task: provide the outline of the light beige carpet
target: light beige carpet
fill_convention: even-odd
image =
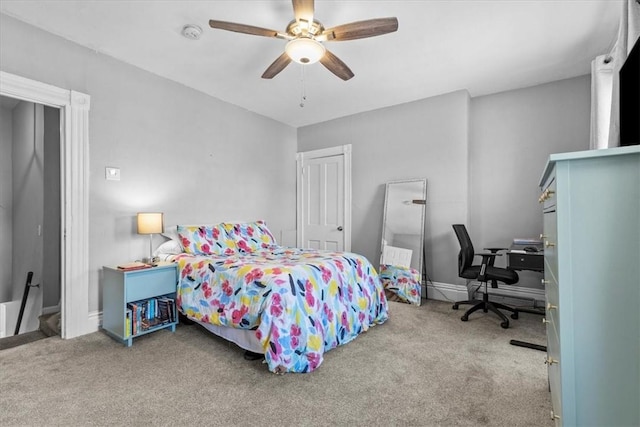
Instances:
[[[461,311],[452,311],[450,303],[427,301],[420,307],[390,302],[390,319],[346,345],[326,353],[324,363],[314,373],[277,375],[270,373],[262,363],[245,361],[241,350],[195,326],[180,325],[175,333],[161,331],[136,339],[132,348],[126,348],[100,332],[69,340],[52,337],[0,352],[0,425],[135,425],[290,426],[335,426],[406,426],[553,426],[549,416],[550,400],[543,352],[509,345],[510,338],[546,344],[540,315],[523,314],[507,329],[501,329],[497,316],[481,313],[473,314],[468,322],[460,322]]]

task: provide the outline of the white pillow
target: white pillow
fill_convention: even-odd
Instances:
[[[176,255],[184,252],[182,247],[178,240],[170,240],[165,242],[158,247],[153,254],[154,257],[161,257],[164,255]]]

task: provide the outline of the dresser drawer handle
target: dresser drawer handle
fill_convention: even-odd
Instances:
[[[555,414],[553,410],[550,411],[550,416],[552,420],[559,420],[560,418],[561,417],[556,414]]]
[[[540,204],[541,203],[547,200],[552,197],[552,196],[555,192],[549,189],[545,189],[539,198],[538,200]]]
[[[557,309],[557,306],[555,305],[550,304],[552,303],[548,303],[546,307],[548,311]]]
[[[543,318],[542,321],[543,325],[544,324],[552,323],[550,321],[545,318]]]
[[[547,241],[545,241],[545,246],[548,247],[555,247],[555,243]]]
[[[550,366],[554,364],[558,364],[560,363],[556,360],[550,357],[546,357],[544,363]]]
[[[546,285],[550,283],[550,281],[549,280],[541,279],[541,284]]]

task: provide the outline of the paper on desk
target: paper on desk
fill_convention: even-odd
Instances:
[[[535,238],[514,238],[513,240],[513,244],[520,245],[541,245],[542,243],[541,239]]]

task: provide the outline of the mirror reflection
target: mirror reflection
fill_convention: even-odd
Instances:
[[[422,282],[424,231],[424,221],[426,206],[426,178],[388,182],[386,186],[381,248],[380,269],[380,277],[385,289],[388,299],[420,305],[422,297]]]

